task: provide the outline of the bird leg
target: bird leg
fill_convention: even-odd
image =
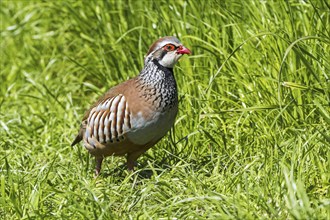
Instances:
[[[140,150],[142,151],[138,151],[130,153],[127,154],[127,167],[129,171],[134,171],[134,165],[136,165],[136,161],[139,156],[146,151],[144,150]]]
[[[99,157],[101,158],[96,158],[96,164],[95,173],[95,177],[99,176],[102,164],[103,158],[104,157]]]

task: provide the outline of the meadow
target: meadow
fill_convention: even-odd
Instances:
[[[1,32],[0,109],[0,219],[330,219],[330,5],[327,0],[311,1],[216,0],[196,1],[192,0],[122,1],[46,1],[1,0],[0,5]],[[101,95],[111,87],[137,75],[142,68],[144,56],[153,41],[165,35],[175,35],[192,51],[192,55],[183,57],[174,70],[179,90],[179,112],[173,129],[159,143],[140,158],[135,172],[128,172],[123,157],[109,157],[104,161],[102,174],[94,179],[94,160],[81,144],[71,147],[84,111]]]

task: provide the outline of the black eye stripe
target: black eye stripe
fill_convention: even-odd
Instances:
[[[165,55],[166,55],[168,51],[166,50],[162,50],[158,59],[158,60],[162,60]]]

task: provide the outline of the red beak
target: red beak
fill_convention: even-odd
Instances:
[[[177,49],[177,53],[180,54],[191,54],[191,51],[187,48],[183,46],[181,46]]]

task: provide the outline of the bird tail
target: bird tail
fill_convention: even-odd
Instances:
[[[71,144],[72,147],[78,143],[82,140],[82,136],[79,135],[81,134],[78,134],[75,139]]]
[[[79,132],[75,139],[72,143],[71,145],[72,147],[78,143],[83,139],[83,135],[85,131],[87,122],[86,120],[81,123]]]

